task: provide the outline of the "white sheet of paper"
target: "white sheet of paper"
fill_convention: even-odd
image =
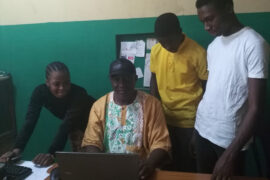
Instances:
[[[150,87],[151,72],[150,69],[150,53],[146,53],[145,63],[144,70],[144,84],[143,82],[144,87]]]
[[[147,43],[146,47],[147,45],[147,50],[151,50],[151,49],[154,45],[158,43],[157,39],[153,38],[147,38],[146,45]]]
[[[24,180],[35,180],[44,179],[49,176],[49,172],[48,174],[47,171],[50,167],[51,166],[47,167],[38,167],[31,161],[23,161],[22,163],[18,163],[18,165],[28,167],[32,169],[32,174],[31,174]]]
[[[137,52],[136,47],[136,42],[130,41],[123,41],[125,42],[121,42],[120,54],[121,58],[122,56],[125,57],[128,55],[134,55],[135,57],[136,53],[136,50]]]
[[[134,64],[135,58],[135,54],[127,54],[123,56],[123,54],[121,57],[126,59],[130,61]]]
[[[139,68],[136,68],[136,75],[139,77],[137,78],[142,78],[143,76],[143,74],[141,68],[137,67]]]
[[[144,57],[145,55],[145,42],[142,40],[137,40],[136,43],[136,56],[139,57]]]

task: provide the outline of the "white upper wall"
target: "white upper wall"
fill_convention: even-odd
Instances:
[[[165,12],[172,12],[178,15],[191,15],[196,14],[195,0],[121,0],[0,0],[0,25],[23,24],[50,22],[78,21],[93,20],[116,19],[151,17],[155,17]],[[270,12],[270,0],[234,0],[235,10],[238,13],[263,12]]]

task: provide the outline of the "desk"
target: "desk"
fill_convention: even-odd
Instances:
[[[166,171],[156,171],[155,173],[149,180],[184,180],[210,180],[211,178],[211,174],[207,174],[191,173],[180,172]],[[265,178],[261,178],[243,177],[236,177],[232,179],[235,180],[268,180]]]
[[[39,167],[35,165],[32,161],[21,161],[16,165],[28,167],[32,169],[32,174],[31,174],[24,180],[42,180],[46,178],[48,175],[49,177],[49,173],[47,172],[50,167]]]
[[[211,178],[211,174],[206,174],[192,173],[178,172],[170,171],[166,171],[158,170],[160,171],[156,171],[152,177],[147,180],[151,180],[188,180],[210,180]],[[235,180],[267,180],[266,178],[262,178],[244,177],[236,177],[232,179]],[[55,164],[48,169],[48,173],[54,168],[58,166],[59,165]],[[43,180],[50,180],[50,178],[48,176],[47,178]]]

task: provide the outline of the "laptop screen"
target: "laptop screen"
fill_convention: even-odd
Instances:
[[[60,176],[62,180],[112,180],[135,180],[139,179],[138,177],[139,163],[139,159],[138,155],[132,154],[126,154],[104,153],[95,153],[73,152],[56,152],[56,158],[58,165],[59,163]]]

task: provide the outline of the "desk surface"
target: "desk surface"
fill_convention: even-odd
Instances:
[[[166,171],[156,171],[156,173],[148,180],[179,180],[181,177],[181,180],[210,180],[211,178],[211,174],[207,174],[191,173],[180,172]],[[267,180],[266,178],[262,178],[246,177],[236,177],[232,179],[235,180]]]
[[[210,180],[211,178],[211,174],[207,174],[191,173],[180,172],[170,171],[156,171],[154,175],[148,180],[179,180],[181,177],[181,180]],[[267,180],[266,178],[262,178],[246,177],[236,177],[232,180]],[[48,169],[48,173],[54,168],[58,166],[59,165],[55,164]],[[44,180],[50,180],[50,178],[48,177]]]
[[[49,174],[48,172],[47,172],[50,167],[39,167],[35,165],[32,161],[20,161],[20,162],[16,164],[18,165],[28,167],[32,169],[32,174],[31,174],[24,180],[40,180],[45,178],[50,175]]]

